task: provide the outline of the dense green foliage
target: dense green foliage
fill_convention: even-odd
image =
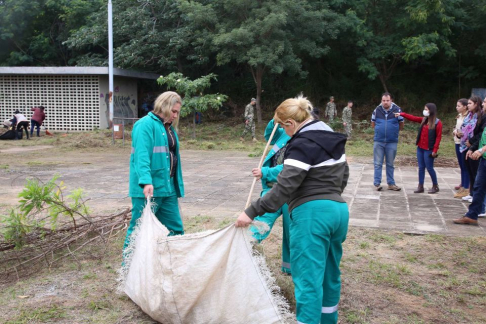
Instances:
[[[241,110],[251,97],[257,97],[258,117],[270,111],[283,99],[302,91],[318,106],[324,106],[329,95],[335,95],[339,107],[352,98],[362,110],[379,102],[381,92],[387,90],[393,93],[397,102],[407,110],[419,110],[425,102],[433,101],[446,111],[453,111],[456,99],[469,96],[472,88],[486,87],[486,65],[482,64],[486,56],[486,2],[482,0],[267,0],[113,0],[115,67],[166,74],[179,72],[193,79],[212,73],[218,74],[219,82],[212,85],[211,92],[228,93],[230,106],[237,103]],[[107,13],[105,0],[0,0],[0,66],[107,65]]]

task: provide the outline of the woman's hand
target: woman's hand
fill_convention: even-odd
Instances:
[[[465,144],[467,147],[470,147],[471,145],[468,139]]]
[[[457,130],[456,135],[459,139],[460,138],[463,136],[463,133],[459,130]]]
[[[395,115],[394,113],[395,117],[400,117],[400,113],[395,113]]]
[[[143,191],[145,198],[152,197],[153,195],[154,188],[153,185],[145,185]]]
[[[432,152],[431,155],[434,159],[435,158],[439,155],[435,152]]]
[[[474,160],[478,160],[482,155],[483,154],[481,150],[476,150],[475,152],[471,154],[471,158]],[[468,153],[470,152],[469,150]]]
[[[465,160],[466,159],[467,161],[468,158],[472,158],[472,156],[473,152],[468,150],[466,154]]]
[[[249,225],[252,221],[252,219],[244,212],[242,212],[238,217],[235,224],[236,227],[245,227]]]
[[[256,168],[252,169],[252,172],[253,176],[257,178],[257,179],[261,179],[262,177],[262,172],[260,168]]]

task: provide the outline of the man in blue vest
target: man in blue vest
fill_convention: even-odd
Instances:
[[[372,114],[371,124],[375,131],[373,152],[374,154],[374,185],[377,191],[381,191],[382,168],[384,159],[386,159],[386,173],[388,190],[401,191],[400,187],[396,186],[394,178],[394,161],[396,156],[399,132],[404,126],[404,119],[400,116],[395,118],[395,113],[402,112],[399,106],[392,102],[392,97],[390,93],[386,92],[382,96],[382,100],[380,105],[376,107]]]

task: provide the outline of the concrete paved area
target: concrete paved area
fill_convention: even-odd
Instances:
[[[399,192],[388,191],[385,184],[383,192],[373,191],[373,164],[354,161],[350,159],[351,176],[344,197],[350,206],[351,216],[350,225],[397,230],[412,233],[438,233],[454,235],[485,235],[486,220],[479,220],[484,226],[461,226],[452,224],[452,219],[457,218],[467,211],[467,204],[453,197],[453,188],[459,181],[459,170],[450,168],[437,168],[440,192],[434,195],[413,193],[417,185],[417,169],[413,167],[397,167],[395,173],[396,184],[404,189]],[[0,213],[10,205],[14,205],[27,177],[35,177],[45,181],[49,179],[55,174],[60,174],[68,189],[82,187],[90,200],[88,204],[95,214],[110,213],[130,205],[130,200],[127,196],[128,184],[128,148],[126,152],[116,153],[112,156],[91,153],[73,157],[56,158],[53,163],[47,160],[41,163],[17,167],[10,165],[8,169],[0,169]],[[184,217],[205,216],[234,219],[243,210],[252,182],[251,169],[257,166],[259,158],[249,158],[246,153],[221,151],[182,151],[182,159],[186,197],[180,200]],[[259,196],[261,185],[258,181],[253,194],[253,200]],[[430,186],[430,180],[426,174],[426,187]]]

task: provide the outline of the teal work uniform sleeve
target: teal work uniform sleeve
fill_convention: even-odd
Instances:
[[[272,167],[262,167],[262,181],[269,182],[276,182],[279,174],[282,170],[283,169],[283,165],[282,164],[271,168]]]
[[[270,144],[273,145],[274,145],[285,132],[285,130],[279,125],[274,135]],[[264,134],[265,139],[268,141],[273,130],[275,124],[273,118],[267,125]]]
[[[307,174],[308,170],[289,165],[284,165],[282,172],[280,172],[276,185],[265,195],[252,203],[244,212],[253,220],[256,216],[260,216],[268,212],[275,212],[288,201],[292,193],[301,185]]]
[[[148,184],[152,185],[151,165],[154,143],[152,127],[148,126],[141,129],[136,138],[133,146],[135,150],[134,155],[135,165],[137,166],[136,171],[139,179],[138,184],[142,187]]]

